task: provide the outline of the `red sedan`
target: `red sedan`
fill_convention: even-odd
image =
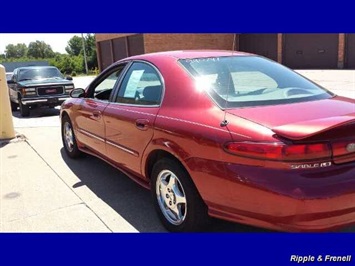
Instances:
[[[106,69],[85,89],[75,89],[68,100],[62,106],[61,113],[63,145],[67,154],[73,158],[80,156],[82,152],[92,154],[115,166],[144,187],[150,188],[155,206],[162,223],[171,231],[201,231],[211,216],[240,223],[287,231],[309,231],[330,230],[355,223],[355,100],[337,96],[280,64],[259,56],[232,51],[176,51],[135,56],[118,61]]]

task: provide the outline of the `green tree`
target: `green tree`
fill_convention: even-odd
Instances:
[[[96,45],[95,36],[92,34],[88,34],[85,38],[85,43],[87,58],[88,68],[92,70],[98,67],[97,56]]]
[[[92,70],[98,67],[97,59],[96,48],[95,36],[92,34],[88,34],[84,36],[85,46],[85,50],[87,58],[88,68]],[[75,35],[68,42],[68,46],[66,47],[66,51],[69,55],[74,56],[79,56],[84,57],[83,48],[83,38]],[[85,70],[84,59],[85,58],[82,58],[83,69]],[[80,59],[76,59],[76,63],[78,63]]]
[[[37,40],[36,42],[32,42],[29,44],[28,51],[27,55],[30,57],[37,58],[53,58],[55,55],[50,45],[47,44],[43,41],[39,41]]]
[[[15,45],[14,44],[10,44],[6,46],[6,48],[5,53],[7,58],[18,58],[25,57],[27,54],[28,49],[26,44],[22,43],[19,43]]]
[[[54,58],[50,60],[50,64],[55,66],[59,68],[62,73],[70,75],[73,75],[74,71],[76,73],[83,73],[84,71],[83,56],[81,55],[77,56],[73,56],[64,54],[57,54]]]
[[[77,56],[81,54],[82,52],[82,38],[76,35],[75,35],[68,41],[68,45],[65,49],[68,54],[72,56]]]

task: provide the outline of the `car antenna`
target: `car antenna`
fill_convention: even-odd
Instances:
[[[229,92],[230,88],[231,78],[232,80],[231,74],[229,75],[227,91],[226,100],[225,99],[226,103],[225,105],[227,108],[228,102]],[[228,122],[226,118],[226,111],[224,111],[224,118],[222,122],[220,124],[221,127],[224,127],[228,125]],[[234,34],[232,48],[232,55],[234,54],[236,41],[236,34]]]

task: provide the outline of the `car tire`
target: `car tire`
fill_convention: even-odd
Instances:
[[[22,117],[28,117],[30,114],[30,110],[28,105],[26,105],[22,104],[21,99],[19,102],[20,113]]]
[[[207,208],[195,186],[186,170],[177,162],[174,160],[165,158],[158,161],[153,167],[151,179],[151,192],[156,210],[160,219],[165,227],[170,231],[175,232],[192,232],[203,231],[210,221],[210,219],[207,213]]]
[[[11,110],[13,111],[17,111],[18,105],[17,103],[10,101],[11,106]]]
[[[73,127],[69,117],[66,114],[62,119],[61,127],[61,131],[63,146],[66,153],[70,158],[76,158],[81,157],[82,153],[79,149],[77,143]]]

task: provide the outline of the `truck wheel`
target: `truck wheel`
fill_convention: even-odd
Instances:
[[[20,113],[22,117],[28,117],[30,115],[30,111],[29,106],[25,105],[22,104],[21,100],[19,101]]]
[[[11,101],[10,102],[11,106],[11,110],[14,111],[16,111],[18,107],[18,104]]]

